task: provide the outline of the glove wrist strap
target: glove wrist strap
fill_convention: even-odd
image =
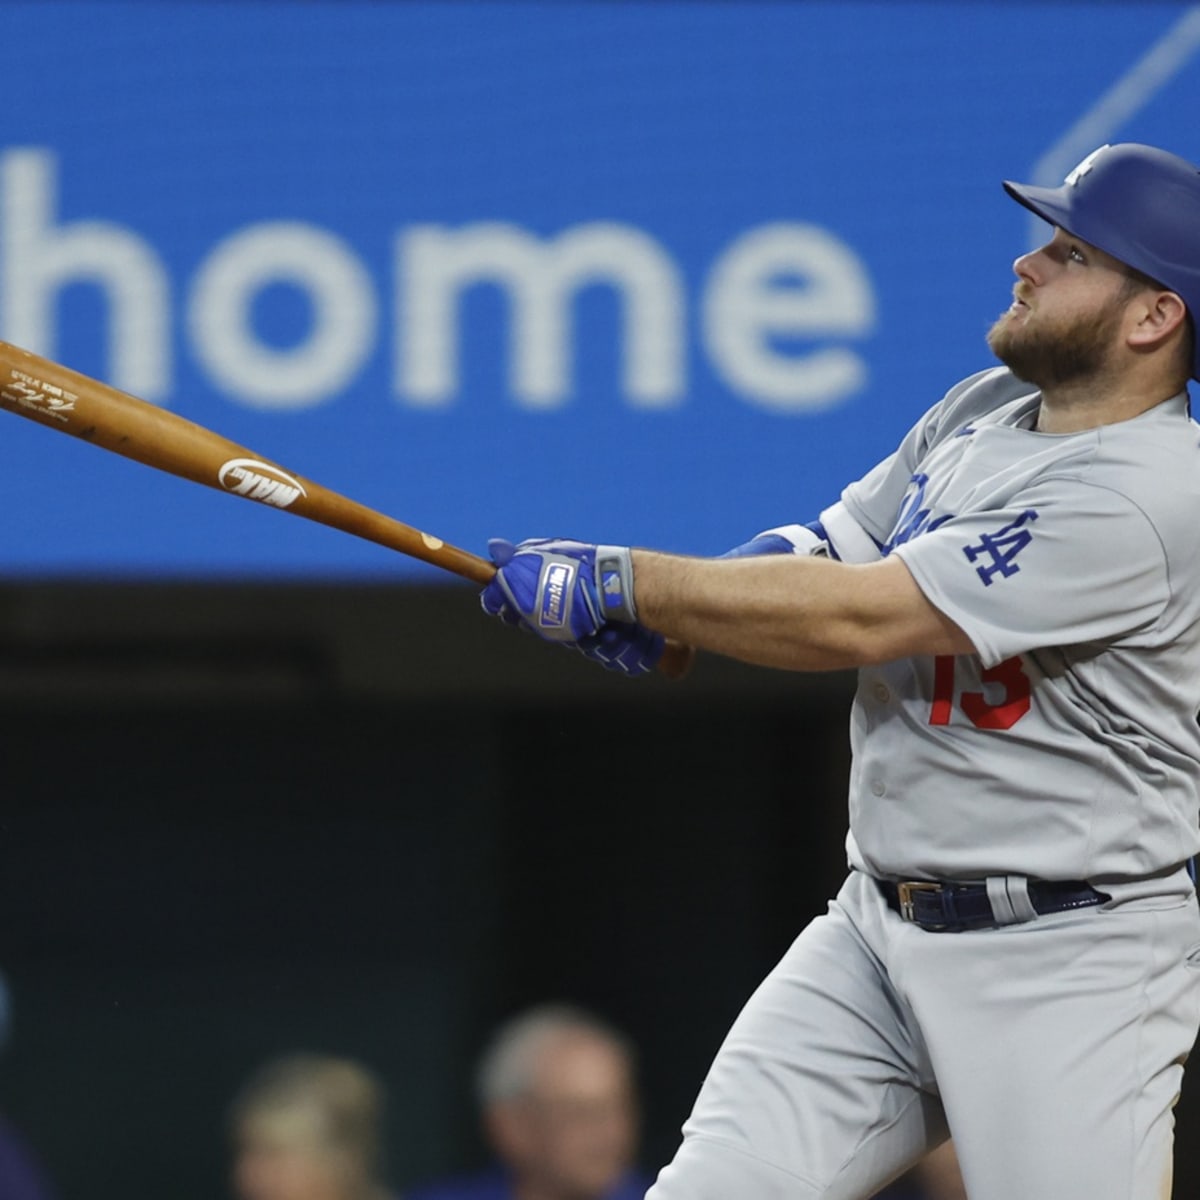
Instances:
[[[633,624],[638,621],[634,597],[632,557],[630,548],[601,545],[596,547],[595,564],[595,580],[605,620]]]

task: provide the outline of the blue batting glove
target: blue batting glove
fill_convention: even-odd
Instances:
[[[610,670],[635,677],[651,672],[661,657],[665,641],[663,637],[634,623],[614,622],[604,624],[594,632],[573,640],[556,638],[562,645],[575,648],[584,656]],[[502,581],[499,577],[482,593],[481,602],[483,609],[508,625],[517,626],[528,633],[536,627],[524,619],[514,592],[514,584],[506,576]],[[502,571],[510,565],[519,552],[535,546],[544,551],[548,543],[525,543],[518,547],[502,539],[495,539],[488,544],[492,559]],[[590,592],[587,607],[590,613],[604,606],[591,599]],[[580,543],[561,543],[576,549],[592,549]],[[593,585],[596,577],[594,568],[591,578]],[[586,573],[582,584],[587,588]]]
[[[640,676],[653,670],[662,656],[665,640],[662,635],[635,624],[612,623],[601,628],[597,633],[579,640],[575,645],[583,655],[608,669],[632,676]]]
[[[481,605],[488,614],[499,618],[504,624],[520,629],[524,632],[532,632],[521,619],[516,609],[502,596],[498,598],[490,595],[493,584],[489,584],[480,597]],[[506,539],[490,539],[488,545],[489,555],[498,568],[507,565],[515,552],[515,546]]]
[[[480,597],[483,609],[512,625],[514,613],[521,623],[549,641],[577,642],[598,632],[608,621],[636,624],[636,612],[633,606],[631,552],[625,547],[598,546],[564,539],[536,539],[514,545],[499,538],[489,543],[489,550],[499,569]]]

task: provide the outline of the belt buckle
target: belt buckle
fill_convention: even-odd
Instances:
[[[940,892],[944,889],[940,883],[928,881],[904,881],[896,883],[900,907],[900,916],[907,921],[912,922],[916,920],[913,896],[913,892]]]

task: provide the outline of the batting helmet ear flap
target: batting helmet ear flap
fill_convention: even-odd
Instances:
[[[1103,251],[1180,296],[1193,319],[1200,310],[1200,169],[1185,159],[1156,148],[1133,142],[1097,148],[1069,173],[1061,187],[1051,188],[1005,181],[1003,185],[1010,196],[1043,219]],[[1191,375],[1200,380],[1200,349],[1192,338]]]

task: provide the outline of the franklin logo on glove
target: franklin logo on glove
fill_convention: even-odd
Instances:
[[[564,603],[575,572],[574,568],[568,564],[555,562],[548,565],[543,585],[543,601],[541,610],[540,623],[543,628],[561,628],[563,624]]]

